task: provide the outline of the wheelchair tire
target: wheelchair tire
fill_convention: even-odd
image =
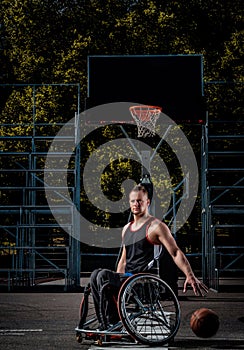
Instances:
[[[138,342],[145,345],[162,345],[167,343],[174,338],[179,328],[180,322],[180,306],[178,300],[170,286],[165,282],[155,275],[139,273],[128,278],[123,284],[120,289],[117,304],[121,320],[127,332]]]

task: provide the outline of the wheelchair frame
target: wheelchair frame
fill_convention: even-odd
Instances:
[[[85,289],[80,307],[80,320],[79,325],[75,328],[77,341],[81,343],[84,339],[96,341],[99,346],[106,342],[116,341],[142,344],[152,346],[163,345],[172,341],[179,328],[180,322],[180,306],[177,298],[170,286],[164,281],[155,275],[147,273],[138,273],[126,279],[121,286],[117,298],[117,307],[120,320],[115,325],[110,325],[104,330],[99,329],[99,324],[96,315],[90,288],[89,286]],[[103,312],[102,307],[100,307],[100,311],[104,319],[106,317]]]

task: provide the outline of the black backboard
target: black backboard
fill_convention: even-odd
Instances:
[[[86,109],[92,107],[106,103],[119,102],[134,102],[140,104],[145,104],[161,106],[163,112],[176,121],[197,121],[204,118],[203,93],[203,60],[202,55],[135,55],[109,56],[88,56],[88,94],[86,102]]]

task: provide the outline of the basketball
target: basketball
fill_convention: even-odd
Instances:
[[[217,313],[210,309],[206,308],[201,308],[193,312],[190,321],[190,325],[192,330],[198,337],[207,338],[214,336],[217,332],[219,327],[219,318],[217,314]]]

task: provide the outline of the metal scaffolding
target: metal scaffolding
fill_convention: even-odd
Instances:
[[[36,93],[40,85],[28,85],[33,91],[32,119],[25,123],[0,123],[1,132],[0,141],[1,146],[0,159],[1,163],[0,176],[1,180],[0,191],[2,200],[0,207],[0,226],[1,236],[0,255],[1,261],[0,278],[7,281],[8,290],[20,286],[33,286],[42,281],[60,278],[64,279],[64,290],[80,285],[80,242],[73,238],[72,232],[76,229],[76,224],[70,212],[72,212],[74,203],[79,209],[80,196],[79,187],[79,146],[74,151],[71,158],[72,166],[69,170],[60,168],[55,171],[64,172],[68,171],[73,178],[69,188],[73,202],[61,206],[57,203],[51,209],[46,200],[45,192],[53,188],[45,188],[44,174],[45,158],[54,137],[58,140],[57,130],[61,129],[65,122],[47,122],[36,118]],[[69,215],[70,221],[62,229],[52,215],[56,212],[60,212],[64,215]],[[71,132],[66,141],[73,143],[79,128],[78,122],[70,127]],[[77,115],[79,115],[79,85],[62,84],[62,86],[74,86],[77,92]],[[28,129],[27,135],[20,135],[16,132],[9,132],[19,127]],[[55,158],[62,157],[62,151],[54,153]],[[55,186],[61,195],[63,189]],[[59,143],[64,142],[64,138],[60,138]],[[26,85],[17,85],[23,87]]]
[[[243,120],[238,120],[232,119],[225,120],[218,118],[211,120],[208,117],[206,123],[202,129],[202,237],[202,243],[203,251],[202,260],[203,278],[206,284],[215,290],[219,290],[219,281],[220,277],[238,276],[244,272],[243,266],[244,246],[244,242],[242,233],[244,225],[242,219],[244,213],[243,196],[244,182],[243,169],[243,144],[244,136],[242,132],[243,124]]]
[[[79,210],[80,202],[80,151],[79,146],[75,147],[70,160],[70,165],[68,169],[60,167],[55,172],[68,172],[70,181],[69,186],[69,191],[72,201],[57,203],[51,207],[47,202],[45,192],[55,190],[62,196],[62,191],[66,189],[56,184],[54,188],[45,186],[44,175],[45,159],[50,150],[50,146],[55,136],[56,142],[64,143],[64,138],[56,134],[68,121],[44,121],[36,117],[37,110],[36,95],[39,85],[20,85],[32,88],[32,116],[26,124],[0,122],[0,163],[0,193],[1,197],[0,212],[0,231],[1,235],[0,254],[1,263],[0,270],[0,282],[5,280],[8,290],[18,286],[34,286],[40,281],[48,279],[60,278],[64,279],[64,289],[68,290],[74,287],[80,286],[80,241],[74,238],[76,232],[80,232],[77,221],[72,214],[74,206]],[[219,286],[219,277],[231,273],[243,273],[243,239],[241,233],[244,226],[242,220],[244,209],[242,202],[244,185],[243,168],[240,159],[244,154],[242,144],[244,137],[241,131],[244,121],[229,120],[225,122],[221,118],[211,119],[207,117],[206,123],[202,128],[202,170],[201,175],[202,189],[202,272],[204,281],[211,287],[218,290]],[[59,86],[73,86],[77,91],[77,112],[65,141],[74,145],[79,138],[80,93],[79,85],[63,84]],[[54,212],[71,218],[61,227],[54,217]],[[63,158],[63,151],[53,151],[54,159]],[[174,218],[176,213],[174,211],[178,204],[173,196],[174,205],[171,209]],[[26,134],[18,134],[18,129],[26,128]]]

